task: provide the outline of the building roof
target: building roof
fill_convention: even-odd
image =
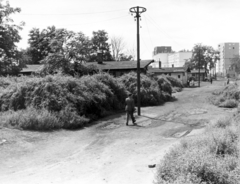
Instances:
[[[100,64],[97,62],[90,62],[86,63],[86,65],[90,65],[92,64],[96,66],[97,66],[98,69],[103,70],[119,70],[123,69],[121,70],[128,69],[137,69],[137,61],[105,61],[101,64]],[[148,67],[148,65],[152,63],[154,61],[152,60],[141,60],[140,63],[140,68],[142,69]]]
[[[38,72],[42,69],[43,69],[43,66],[45,65],[37,64],[39,65],[35,64],[37,65],[25,65],[27,66],[23,68],[20,72],[21,73],[26,73],[33,72],[31,73]]]
[[[112,70],[129,69],[137,69],[137,61],[105,61],[101,64],[100,64],[96,62],[90,62],[86,63],[87,66],[92,65],[98,66],[97,67],[98,69],[103,70]],[[33,72],[31,73],[38,72],[42,69],[44,65],[38,64],[40,65],[26,65],[26,67],[21,70],[20,73],[26,73]],[[141,60],[140,63],[140,68],[144,68],[149,67],[147,66],[153,62],[153,60],[152,60]]]
[[[185,67],[169,67],[167,68],[149,68],[148,72],[151,73],[180,73],[187,72],[187,71],[189,72],[190,71],[189,68]]]
[[[191,73],[199,73],[199,70],[191,70]],[[200,73],[205,73],[205,69],[200,69]]]

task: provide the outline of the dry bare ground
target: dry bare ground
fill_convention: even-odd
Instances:
[[[156,168],[148,168],[149,165],[158,164],[166,152],[177,143],[185,136],[196,136],[203,131],[206,124],[232,114],[236,109],[228,109],[218,108],[210,104],[208,99],[213,91],[219,89],[223,86],[223,81],[214,81],[212,85],[209,83],[202,83],[200,88],[186,88],[181,92],[175,94],[177,101],[167,103],[163,106],[142,108],[142,116],[137,117],[138,126],[125,126],[125,114],[119,114],[105,118],[97,122],[93,125],[80,130],[72,131],[68,131],[64,130],[52,132],[40,132],[24,131],[2,128],[0,130],[0,183],[21,184],[74,184],[78,183],[85,184],[132,184],[136,183],[141,184],[149,184],[153,182]]]

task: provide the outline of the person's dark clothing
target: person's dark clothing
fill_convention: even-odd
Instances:
[[[134,101],[132,97],[128,97],[127,99],[126,97],[125,103],[126,101],[126,106],[125,108],[127,116],[126,125],[128,125],[129,117],[129,115],[132,121],[133,124],[135,121],[134,115],[132,114],[134,114],[135,106]]]

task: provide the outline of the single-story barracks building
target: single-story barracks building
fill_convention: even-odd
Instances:
[[[161,63],[159,63],[159,68],[149,68],[148,73],[153,75],[155,76],[164,75],[168,75],[180,80],[183,84],[187,84],[187,80],[192,76],[191,74],[191,70],[187,67],[173,67],[161,68]]]

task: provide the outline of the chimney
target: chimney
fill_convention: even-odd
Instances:
[[[159,69],[161,69],[161,61],[159,61]]]
[[[102,64],[103,63],[102,58],[102,53],[98,52],[97,55],[97,60],[98,64]]]

